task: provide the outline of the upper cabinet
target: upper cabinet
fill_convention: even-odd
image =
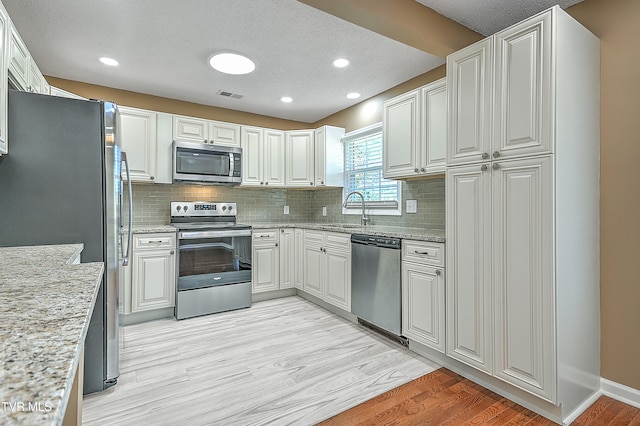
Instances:
[[[490,159],[514,158],[538,154],[548,154],[553,152],[553,134],[552,119],[554,108],[552,102],[552,62],[553,57],[552,38],[552,14],[548,13],[533,20],[527,20],[457,52],[447,58],[447,85],[449,89],[449,138],[447,153],[447,165],[476,163]]]
[[[49,86],[40,71],[15,27],[11,23],[8,35],[9,39],[8,43],[9,47],[9,74],[8,78],[15,87],[21,90],[45,94],[49,94]]]
[[[50,89],[49,94],[53,96],[65,97],[69,98],[80,99],[87,99],[83,97],[78,95],[50,85]]]
[[[396,97],[385,102],[383,108],[383,165],[385,178],[412,178],[444,172],[445,163],[447,110],[446,105],[447,99],[446,80],[442,79]]]
[[[184,116],[173,115],[173,138],[177,140],[182,140],[195,141],[219,145],[223,145],[237,147],[241,147],[240,125]]]
[[[156,178],[156,170],[157,162],[156,158],[157,140],[156,125],[157,127],[157,112],[121,106],[118,108],[120,115],[120,131],[122,148],[126,153],[129,164],[130,174],[132,182],[154,182]]]
[[[285,187],[285,145],[284,132],[276,130],[243,126],[241,132],[241,140],[243,167],[242,185],[247,186],[260,186],[281,187]]]
[[[300,130],[296,131],[290,131],[286,132],[286,187],[302,187],[311,188],[315,186],[314,134],[314,130]]]
[[[314,166],[315,172],[315,178],[314,182],[316,187],[343,187],[344,183],[344,154],[341,139],[345,133],[345,129],[332,126],[323,126],[315,130],[314,134],[315,144],[315,162]]]

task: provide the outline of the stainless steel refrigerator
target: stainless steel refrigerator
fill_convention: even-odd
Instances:
[[[126,157],[119,144],[117,106],[108,102],[71,99],[10,90],[8,96],[8,132],[9,154],[0,157],[0,246],[84,243],[81,262],[105,262],[105,272],[91,319],[85,345],[84,394],[100,391],[116,384],[119,372],[118,285],[120,265],[128,260],[122,249],[129,250],[130,233],[123,242],[123,215],[132,218],[130,201],[128,215],[122,213],[124,192],[131,196],[131,187],[124,188],[121,173],[126,167]]]

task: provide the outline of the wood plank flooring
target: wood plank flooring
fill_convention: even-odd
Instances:
[[[442,368],[376,397],[368,401],[320,423],[320,426],[369,425],[492,425],[526,425],[530,426],[555,425],[555,423],[535,413],[444,368]],[[577,426],[640,425],[640,409],[632,407],[607,397],[601,397],[571,425]]]
[[[102,393],[84,397],[83,425],[240,425],[280,424],[312,425],[430,372],[438,366],[398,345],[379,336],[364,328],[344,320],[297,296],[253,304],[252,308],[180,321],[170,319],[129,326],[122,328],[121,373],[118,385]]]

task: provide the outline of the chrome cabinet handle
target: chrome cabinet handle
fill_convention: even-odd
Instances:
[[[285,232],[284,229],[281,229],[281,233],[284,233]]]
[[[414,170],[415,173],[418,173],[419,171],[418,167],[417,169],[416,167]]]
[[[315,184],[312,182],[310,182],[310,185],[312,186]]]
[[[490,157],[488,153],[482,153],[482,159],[487,160],[485,159],[489,159],[489,157]]]
[[[423,167],[419,170],[421,170],[421,172],[425,172],[427,170]]]
[[[485,164],[484,163],[481,167],[481,171],[486,171],[488,170],[488,166]]]
[[[422,251],[414,250],[415,254],[424,255],[430,255],[431,253],[427,251]]]
[[[441,270],[436,270],[435,274],[439,276],[443,273],[442,272]]]
[[[270,182],[265,182],[265,185],[268,185],[269,183]]]
[[[320,184],[323,185],[324,185],[324,181],[320,181]]]
[[[172,255],[175,253],[174,250],[171,250],[170,253]]]
[[[494,151],[493,154],[493,158],[499,158],[500,156],[500,152],[498,151]]]
[[[275,247],[278,247],[278,243],[275,243]]]
[[[498,163],[494,163],[492,167],[494,171],[495,170],[499,170],[500,169],[500,165]]]
[[[162,240],[159,240],[155,241],[147,241],[147,244],[158,244],[163,242]]]

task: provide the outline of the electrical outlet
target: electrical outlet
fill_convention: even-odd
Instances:
[[[417,213],[417,200],[406,200],[406,213]]]
[[[289,214],[289,207],[290,206],[286,205],[284,207],[284,214],[287,215]]]
[[[327,208],[328,207],[324,206],[322,208],[322,214],[323,216],[327,216]]]

